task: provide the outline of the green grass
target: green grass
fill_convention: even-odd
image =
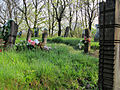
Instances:
[[[58,37],[54,38],[48,38],[48,42],[57,43],[63,43],[67,45],[73,46],[74,48],[78,48],[78,43],[80,43],[80,40],[83,40],[83,38],[72,38],[66,37],[68,38],[61,37]],[[93,38],[91,41],[91,49],[99,49],[99,42],[94,42]]]
[[[49,90],[60,89],[62,90],[67,89],[77,89],[81,90],[86,88],[86,86],[90,85],[91,89],[93,90],[97,87],[98,75],[98,59],[84,54],[79,51],[74,50],[73,48],[64,44],[49,44],[47,45],[52,47],[52,50],[50,51],[43,51],[39,49],[30,51],[31,50],[27,50],[18,52],[14,50],[11,50],[0,53],[0,89],[8,89],[14,90],[18,89],[22,90],[31,89],[51,89]]]

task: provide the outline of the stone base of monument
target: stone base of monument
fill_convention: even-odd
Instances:
[[[99,64],[99,80],[98,87],[99,85],[99,90],[120,90],[120,0],[106,0],[106,2],[102,2],[100,3],[100,7],[99,12],[100,10],[99,17],[100,33],[100,46]]]

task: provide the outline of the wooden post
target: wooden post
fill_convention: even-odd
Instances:
[[[89,29],[85,29],[85,33],[84,40],[85,40],[84,45],[84,53],[88,53],[90,50],[90,30]]]
[[[15,43],[16,38],[18,30],[18,26],[15,22],[11,20],[10,23],[10,33],[7,44],[8,46],[12,47]]]

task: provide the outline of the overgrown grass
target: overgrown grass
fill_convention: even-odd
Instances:
[[[18,52],[13,50],[7,51],[0,53],[0,89],[13,89],[11,90],[18,89],[22,90],[31,89],[51,89],[49,90],[58,89],[62,89],[60,90],[69,89],[77,89],[81,90],[87,88],[91,89],[95,89],[97,87],[98,73],[98,59],[84,54],[79,51],[75,51],[72,47],[64,45],[65,44],[50,44],[48,45],[52,47],[52,50],[50,51],[43,51],[39,49],[30,51],[31,50],[27,50]]]

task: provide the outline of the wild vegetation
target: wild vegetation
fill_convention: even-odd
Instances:
[[[80,49],[79,46],[79,42],[81,45],[82,43],[84,48],[84,44],[83,44],[81,40],[85,40],[82,38],[75,38],[71,37],[73,38],[67,37],[68,38],[60,37],[52,37],[54,38],[49,38],[46,40],[50,43],[61,43],[71,46],[76,49]],[[100,49],[99,48],[99,42],[94,42],[94,41],[92,38],[90,45],[91,43],[91,49],[96,50]],[[25,41],[25,38],[20,38],[22,39],[17,38],[16,43],[21,43],[19,42],[23,43],[21,42]],[[33,37],[32,40],[37,39],[40,41],[41,41],[41,38],[37,37]]]
[[[98,14],[98,0],[2,0],[0,3],[0,89],[5,90],[14,90],[18,89],[23,90],[33,89],[40,90],[63,90],[67,89],[78,90],[84,90],[89,89],[93,90],[99,88],[97,87],[98,79],[98,60],[97,56],[92,55],[92,52],[98,52],[99,46],[99,42],[94,42],[93,38],[94,38],[96,32],[95,25],[96,22],[94,22]],[[44,42],[37,44],[32,45],[30,42],[32,48],[28,49],[27,45],[29,40],[33,40],[37,39],[41,42],[44,38]],[[84,37],[84,41],[89,45],[91,45],[91,49],[90,53],[83,53],[85,43],[82,42],[83,38]],[[46,44],[52,48],[51,50],[44,50],[37,47],[41,45],[45,46],[46,42],[46,37],[49,44]],[[85,32],[86,27],[89,34],[86,39]],[[46,30],[46,34],[43,35],[43,30]],[[15,22],[12,25],[11,22]],[[15,39],[16,39],[16,43],[14,43]],[[18,33],[16,32],[18,28]],[[90,41],[91,37],[93,39]],[[82,48],[79,47],[82,46]],[[47,34],[48,31],[48,36]]]
[[[19,31],[26,31],[27,33],[27,39],[31,30],[32,31],[34,32],[34,29],[38,29],[42,30],[43,28],[47,28],[49,33],[49,37],[50,35],[51,37],[55,35],[60,36],[64,35],[65,31],[66,33],[66,28],[69,27],[69,36],[72,37],[81,37],[81,36],[83,29],[88,28],[92,31],[95,27],[94,26],[96,22],[96,18],[98,15],[98,0],[2,0],[0,3],[0,26],[3,26],[7,21],[11,19],[15,21],[19,27]],[[4,4],[4,8],[3,6]]]
[[[50,51],[43,51],[39,49],[27,50],[20,51],[18,52],[14,50],[5,51],[1,53],[0,54],[0,89],[77,89],[81,90],[86,88],[93,89],[97,88],[98,72],[98,59],[84,54],[80,51],[78,51],[74,50],[71,46],[68,46],[64,44],[49,44],[47,45],[52,47],[52,50]]]

